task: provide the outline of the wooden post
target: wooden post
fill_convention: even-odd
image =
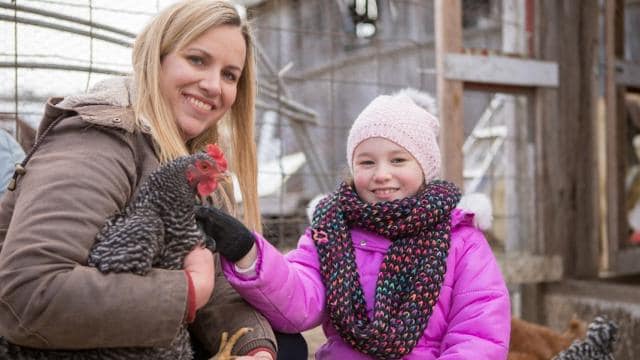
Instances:
[[[460,53],[462,49],[462,19],[461,0],[435,0],[436,63],[437,75],[437,93],[440,123],[441,127],[440,140],[443,178],[453,182],[462,188],[464,184],[463,177],[463,156],[462,147],[464,140],[463,113],[463,85],[461,81],[449,80],[445,78],[444,64],[447,53]]]
[[[537,94],[536,115],[536,207],[538,239],[546,255],[561,255],[564,261],[565,273],[568,277],[593,278],[598,274],[599,234],[597,220],[597,184],[595,116],[596,108],[593,99],[596,86],[594,69],[597,58],[596,46],[598,17],[597,1],[564,0],[560,2],[553,0],[540,0],[538,4],[537,26],[538,58],[549,61],[557,61],[559,66],[559,89],[555,90],[539,89]]]
[[[605,249],[609,252],[605,266],[614,271],[624,271],[624,269],[616,269],[619,265],[616,260],[620,247],[626,237],[626,222],[624,177],[626,172],[625,159],[625,139],[626,125],[624,117],[624,89],[616,84],[616,63],[618,58],[622,58],[624,54],[623,32],[624,20],[623,12],[624,6],[624,0],[610,0],[605,2],[604,36],[605,58],[605,84],[604,89],[606,133],[606,151],[607,155],[606,172],[606,195],[607,238]]]

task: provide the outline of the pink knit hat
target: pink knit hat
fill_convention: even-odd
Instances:
[[[439,129],[438,120],[424,108],[418,105],[417,102],[426,107],[424,96],[414,90],[406,90],[393,95],[382,95],[375,98],[359,115],[353,124],[350,130],[347,143],[347,160],[350,168],[353,173],[353,154],[356,147],[363,141],[370,138],[379,137],[389,140],[403,147],[417,160],[421,167],[425,178],[427,182],[440,176],[440,151],[437,137]]]

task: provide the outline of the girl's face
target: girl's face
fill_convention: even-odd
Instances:
[[[415,195],[420,189],[424,182],[424,176],[420,166],[413,156],[402,147],[386,139],[377,137],[367,139],[359,144],[354,150],[353,163],[354,186],[361,199],[369,203],[373,203],[396,200]]]
[[[240,27],[230,26],[219,26],[209,30],[180,50],[175,50],[166,55],[162,61],[160,79],[160,91],[170,107],[174,117],[185,141],[195,138],[220,120],[235,102],[238,83],[243,70],[246,54],[246,45]]]

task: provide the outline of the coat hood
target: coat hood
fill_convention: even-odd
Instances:
[[[472,222],[474,227],[484,231],[491,228],[493,218],[491,201],[488,196],[482,193],[470,193],[463,196],[457,206],[457,208],[468,214],[473,214]]]
[[[75,108],[93,105],[106,105],[126,108],[131,106],[135,100],[135,86],[132,77],[113,77],[99,82],[86,93],[68,96],[56,105],[65,108]]]

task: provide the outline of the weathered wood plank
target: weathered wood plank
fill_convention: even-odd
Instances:
[[[558,66],[556,62],[534,60],[492,55],[490,56],[459,54],[447,54],[445,58],[444,67],[445,76],[447,79],[489,84],[495,84],[516,86],[537,87],[558,87]]]
[[[604,89],[606,134],[606,152],[607,156],[606,169],[606,196],[607,241],[604,245],[607,252],[604,259],[607,270],[625,273],[631,269],[623,269],[624,264],[618,263],[618,254],[627,235],[627,228],[625,208],[624,177],[626,173],[626,166],[625,161],[626,155],[625,148],[626,144],[620,139],[626,139],[626,122],[624,116],[624,88],[617,84],[616,66],[618,59],[623,57],[624,53],[623,31],[624,23],[624,0],[613,0],[605,2],[604,42],[605,52],[605,84]]]
[[[611,264],[610,270],[612,274],[619,275],[636,274],[640,273],[640,247],[627,247],[625,248],[619,249],[612,255],[613,260]]]
[[[518,253],[497,253],[496,258],[501,269],[506,282],[511,285],[522,284],[527,284],[559,281],[563,279],[563,264],[562,257],[557,255],[553,256],[534,255]]]
[[[617,85],[620,85],[640,89],[640,64],[622,61],[618,60],[616,63],[616,81]]]
[[[461,81],[450,80],[445,77],[444,66],[445,58],[448,54],[462,52],[462,19],[461,0],[436,0],[434,13],[436,42],[436,58],[438,103],[441,131],[440,141],[443,177],[462,187],[464,183],[463,178],[463,156],[462,147],[464,140],[463,107],[463,86]]]
[[[599,218],[595,122],[597,90],[595,72],[597,53],[598,5],[597,1],[568,0],[560,2],[549,0],[541,0],[537,9],[537,56],[543,60],[557,62],[559,67],[559,86],[557,90],[539,87],[536,106],[536,223],[538,227],[537,240],[546,255],[562,255],[564,270],[567,277],[595,277],[598,273],[599,249]]]

